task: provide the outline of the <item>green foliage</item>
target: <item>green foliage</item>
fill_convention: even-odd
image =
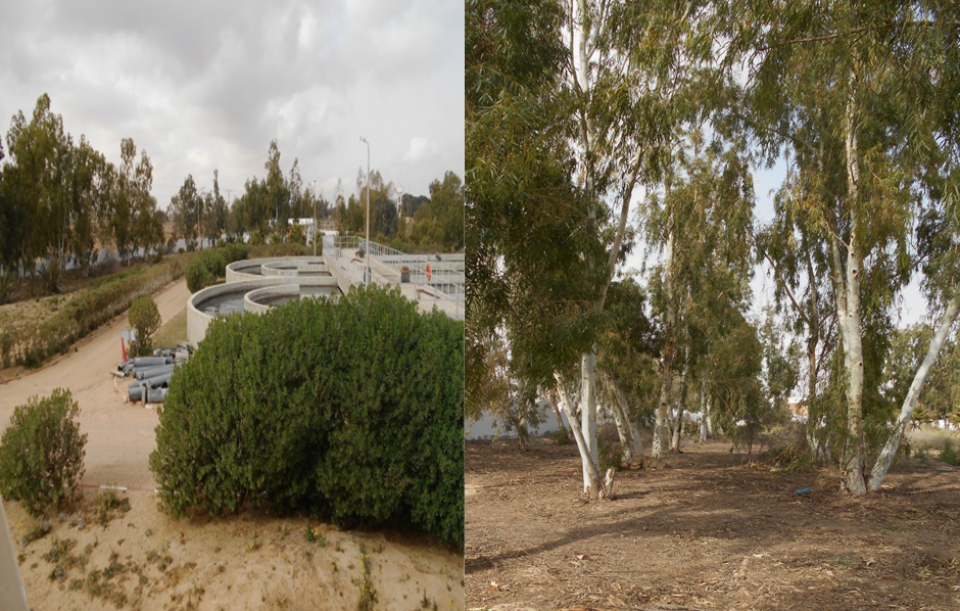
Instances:
[[[32,515],[37,517],[58,510],[63,502],[72,500],[77,493],[83,470],[84,446],[88,436],[80,434],[79,423],[75,421],[79,413],[79,407],[68,390],[58,388],[48,397],[41,399],[33,397],[24,405],[16,406],[10,425],[0,439],[0,490],[5,498],[19,500]]]
[[[598,466],[602,475],[607,469],[613,468],[619,471],[622,467],[623,461],[623,449],[617,444],[606,442],[602,437],[598,437],[598,458],[599,456]]]
[[[278,511],[306,508],[341,525],[373,525],[407,519],[447,541],[463,543],[463,326],[438,312],[423,316],[396,291],[356,288],[338,300],[299,300],[260,316],[216,318],[194,357],[175,376],[157,428],[157,448],[149,462],[160,486],[160,503],[174,515],[199,512],[217,515],[239,510],[246,501]]]
[[[564,445],[571,442],[571,440],[566,428],[561,428],[551,433],[550,437],[556,445]]]
[[[144,268],[137,268],[97,280],[86,289],[73,294],[49,317],[11,331],[0,331],[0,362],[20,364],[29,367],[38,367],[53,355],[63,353],[74,343],[127,309],[137,297],[148,295],[182,275],[180,261],[172,260]]]
[[[188,264],[185,273],[188,289],[192,294],[215,283],[216,279],[210,272],[205,264],[201,260],[197,259]]]
[[[17,275],[16,270],[8,267],[0,268],[0,305],[6,303],[12,299],[19,286],[19,279]]]
[[[298,223],[292,226],[288,236],[288,241],[293,244],[306,245],[306,234],[303,226]]]
[[[188,265],[185,273],[189,290],[194,293],[215,283],[217,279],[225,276],[226,266],[234,261],[246,259],[249,251],[245,246],[236,244],[227,244],[223,246],[201,252],[199,257]]]
[[[960,455],[954,445],[952,440],[948,438],[949,439],[945,439],[944,444],[939,456],[940,461],[953,466],[960,466]]]
[[[139,354],[146,354],[151,348],[151,339],[153,335],[161,326],[161,318],[157,306],[151,297],[145,295],[137,298],[132,304],[128,313],[129,324],[136,329],[139,347]]]

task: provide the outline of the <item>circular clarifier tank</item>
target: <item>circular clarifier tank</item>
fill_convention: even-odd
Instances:
[[[273,307],[280,306],[297,299],[324,297],[338,298],[342,293],[339,287],[334,282],[325,282],[319,279],[311,279],[311,283],[289,284],[265,287],[251,291],[245,295],[244,307],[245,311],[251,313],[262,313]]]

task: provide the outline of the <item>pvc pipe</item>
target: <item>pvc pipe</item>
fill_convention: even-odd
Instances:
[[[136,357],[132,359],[134,368],[168,365],[173,362],[173,357],[157,357],[149,356],[147,357]]]
[[[143,401],[144,404],[149,403],[163,403],[165,400],[169,392],[169,388],[163,387],[158,388],[147,389]]]
[[[157,376],[142,379],[141,383],[152,388],[156,388],[161,385],[169,383],[173,375],[173,372],[168,373]]]
[[[134,370],[134,375],[136,379],[141,380],[146,378],[153,377],[173,372],[175,365],[171,364],[157,367],[150,367]]]
[[[140,382],[134,382],[128,387],[129,398],[131,402],[138,401],[143,397],[144,384]]]

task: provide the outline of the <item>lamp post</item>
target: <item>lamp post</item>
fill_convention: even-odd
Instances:
[[[369,261],[370,253],[369,236],[370,214],[370,205],[369,201],[370,189],[370,145],[364,136],[359,139],[367,145],[368,152],[367,165],[367,178],[366,201],[366,237],[365,241],[366,269],[364,279],[364,284],[369,284],[370,280],[370,265]]]
[[[317,242],[319,235],[317,216],[317,201],[316,184],[316,180],[313,180],[313,191],[312,196],[314,207],[314,214],[313,237],[314,253],[314,257],[316,257],[317,252]]]

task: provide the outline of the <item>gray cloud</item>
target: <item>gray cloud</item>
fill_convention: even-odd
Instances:
[[[125,0],[45,1],[27,3],[0,0],[0,128],[5,134],[10,117],[20,109],[29,116],[39,94],[51,95],[53,111],[63,115],[66,128],[77,139],[83,134],[111,159],[118,162],[120,138],[132,137],[140,149],[146,149],[154,165],[154,193],[163,208],[189,172],[204,186],[211,185],[213,170],[219,167],[221,186],[239,195],[247,178],[264,174],[263,165],[270,139],[278,138],[285,172],[297,157],[304,182],[327,186],[327,197],[339,177],[347,194],[353,190],[358,169],[366,164],[366,147],[358,140],[362,134],[371,142],[371,165],[408,192],[427,194],[428,184],[450,170],[463,174],[463,7],[443,0],[388,1],[172,2],[143,4]]]

